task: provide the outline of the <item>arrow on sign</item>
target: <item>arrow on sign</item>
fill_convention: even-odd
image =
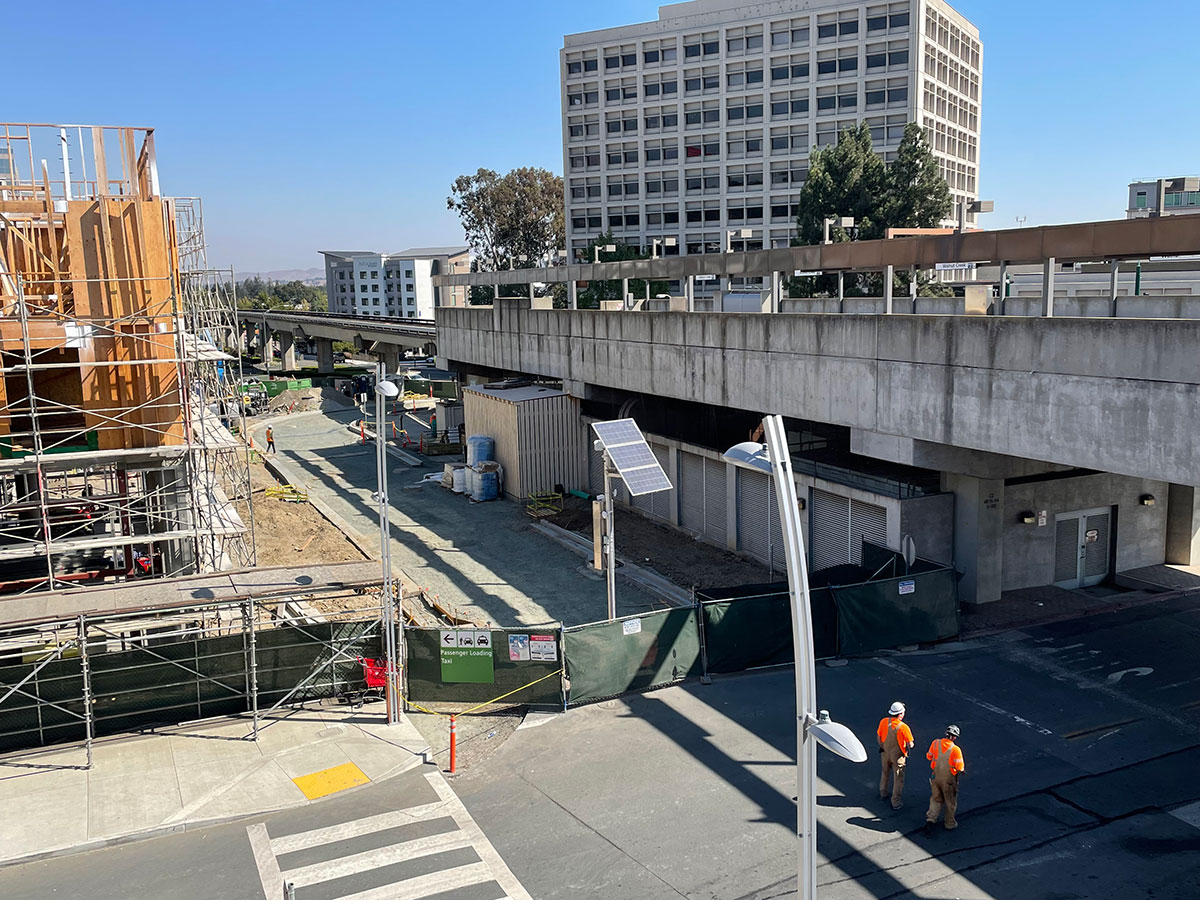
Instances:
[[[452,645],[456,642],[452,633],[444,633],[443,638],[444,643]]]

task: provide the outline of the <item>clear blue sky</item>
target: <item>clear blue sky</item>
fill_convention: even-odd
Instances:
[[[529,2],[230,2],[182,3],[61,0],[47,7],[19,1],[4,11],[6,73],[3,121],[154,125],[164,192],[203,197],[211,264],[259,271],[320,266],[319,249],[393,249],[461,241],[461,230],[444,206],[449,184],[460,173],[536,164],[561,173],[558,65],[562,34],[655,19],[658,4],[649,0],[609,0],[605,3]],[[980,27],[985,48],[981,190],[998,208],[985,227],[1014,227],[1014,216],[1027,216],[1029,225],[1123,217],[1127,182],[1134,177],[1200,172],[1200,121],[1190,109],[1198,82],[1195,57],[1170,42],[1195,22],[1195,3],[1176,0],[1131,4],[1124,0],[957,0],[956,7]]]

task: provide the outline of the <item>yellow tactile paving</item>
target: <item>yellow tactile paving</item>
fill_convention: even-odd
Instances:
[[[308,799],[317,799],[357,786],[369,783],[370,779],[354,763],[347,763],[334,767],[291,779]]]

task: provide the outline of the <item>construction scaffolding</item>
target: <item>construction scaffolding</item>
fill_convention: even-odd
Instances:
[[[0,594],[140,578],[189,574],[254,564],[248,468],[240,394],[241,373],[236,330],[231,274],[180,266],[206,266],[200,201],[166,199],[160,194],[152,128],[2,124],[0,134]]]

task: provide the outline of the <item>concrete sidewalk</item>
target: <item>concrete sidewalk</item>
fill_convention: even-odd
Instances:
[[[78,747],[48,750],[31,756],[0,758],[0,865],[76,851],[302,805],[363,784],[380,782],[424,763],[429,744],[405,717],[395,726],[386,726],[384,704],[378,701],[356,710],[347,706],[281,710],[260,720],[258,741],[251,740],[251,719],[220,719],[162,729],[152,734],[107,738],[94,742],[92,769],[84,769],[85,751]]]

